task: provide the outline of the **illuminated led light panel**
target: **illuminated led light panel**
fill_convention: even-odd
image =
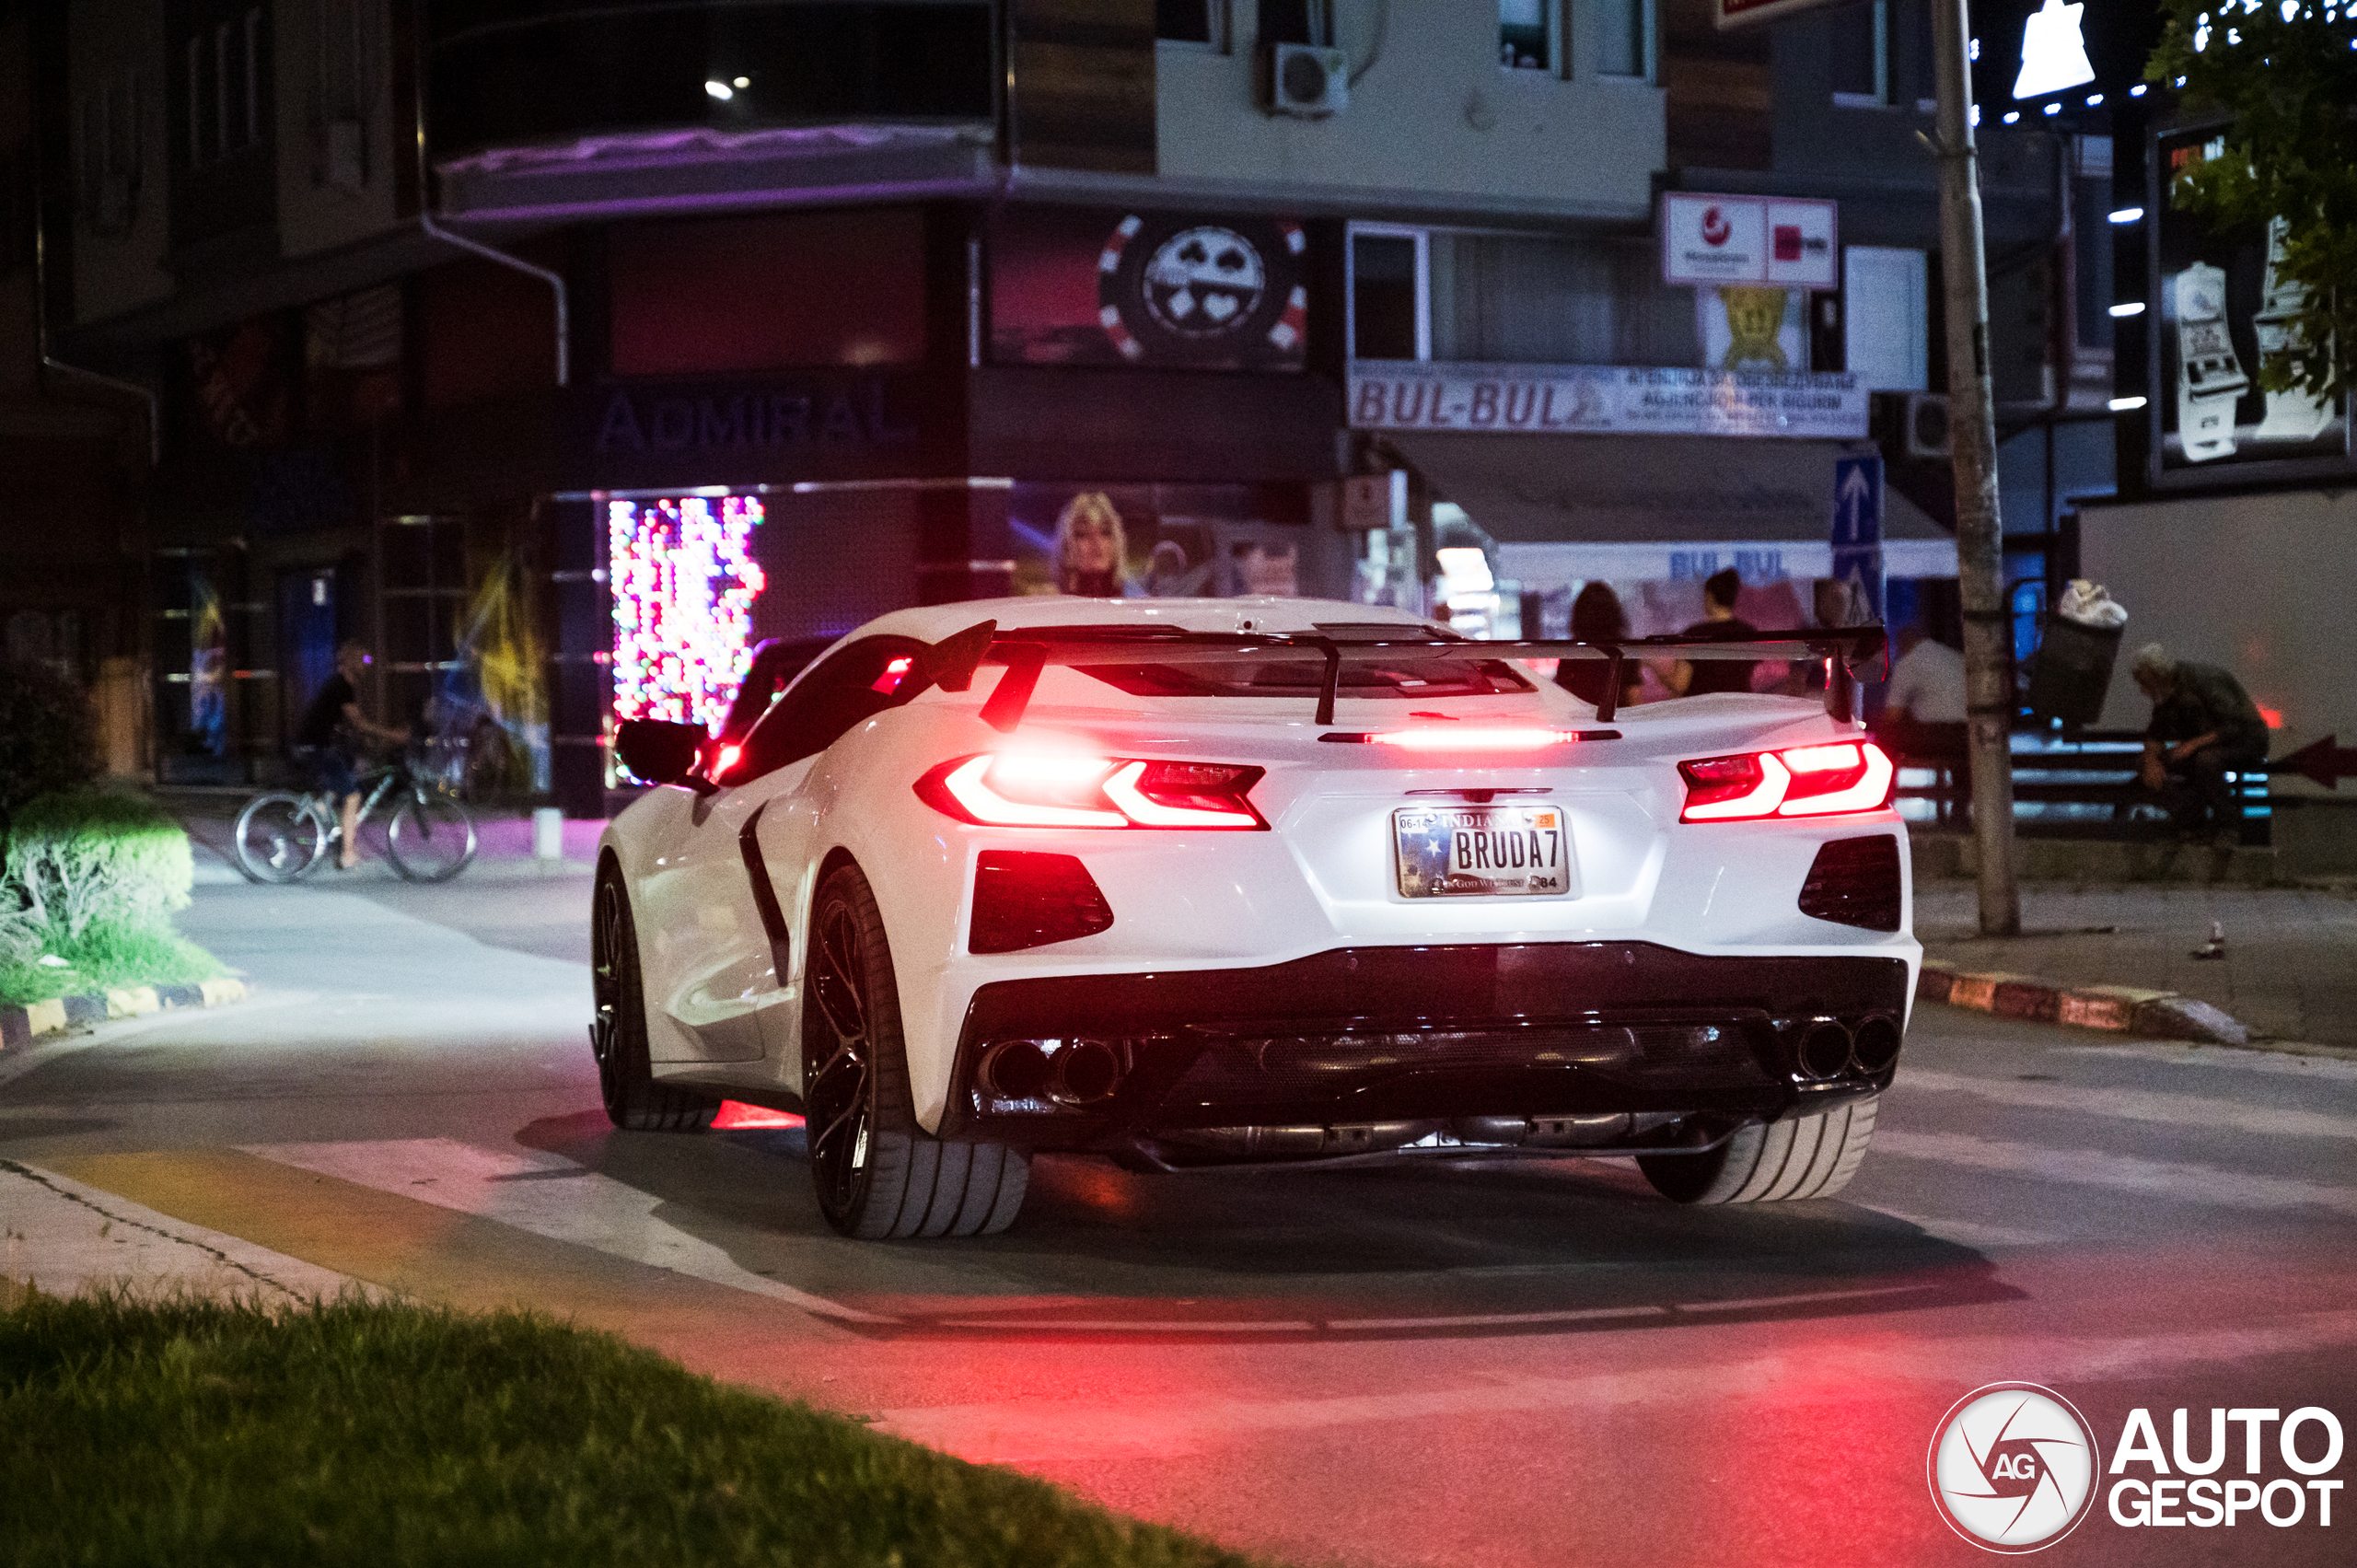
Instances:
[[[753,537],[765,514],[757,497],[728,495],[608,502],[609,575],[614,626],[612,670],[615,718],[652,718],[718,726],[749,667],[752,646],[751,607],[766,585],[762,570],[753,558]]]

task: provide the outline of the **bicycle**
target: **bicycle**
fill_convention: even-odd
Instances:
[[[472,860],[479,841],[471,816],[443,784],[421,776],[411,765],[414,744],[396,760],[367,771],[359,780],[363,800],[355,820],[355,832],[392,796],[386,835],[388,858],[400,877],[413,882],[439,883],[456,876]],[[252,881],[277,884],[292,883],[311,873],[341,841],[339,803],[323,791],[278,790],[260,794],[248,802],[236,819],[233,842],[239,869]]]

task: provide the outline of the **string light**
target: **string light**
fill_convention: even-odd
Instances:
[[[753,532],[764,519],[763,505],[755,496],[721,496],[609,502],[609,571],[615,632],[612,668],[616,718],[645,717],[715,726],[723,717],[749,665],[752,645],[751,606],[765,586],[765,575],[752,555]]]

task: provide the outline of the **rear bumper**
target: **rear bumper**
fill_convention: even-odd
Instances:
[[[1144,1150],[1164,1164],[1361,1153],[1422,1143],[1637,1150],[1706,1145],[1744,1122],[1771,1120],[1887,1087],[1907,1012],[1909,965],[1901,957],[1701,957],[1644,941],[1343,947],[1267,967],[1001,981],[973,993],[958,1039],[941,1134],[1050,1149]],[[1822,1020],[1887,1029],[1887,1059],[1804,1069],[1799,1040]]]

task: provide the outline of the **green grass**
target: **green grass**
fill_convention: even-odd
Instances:
[[[495,1564],[499,1567],[752,1563],[1159,1568],[1248,1562],[1174,1531],[1125,1519],[1008,1470],[973,1466],[829,1415],[719,1385],[615,1339],[516,1313],[483,1316],[350,1299],[299,1308],[182,1300],[145,1303],[114,1295],[29,1301],[0,1316],[0,1562],[15,1564]]]
[[[70,968],[0,961],[0,1003],[24,1003],[118,988],[151,984],[191,983],[225,975],[226,968],[203,947],[167,930],[95,926],[77,943],[56,943],[48,951],[66,960]]]

